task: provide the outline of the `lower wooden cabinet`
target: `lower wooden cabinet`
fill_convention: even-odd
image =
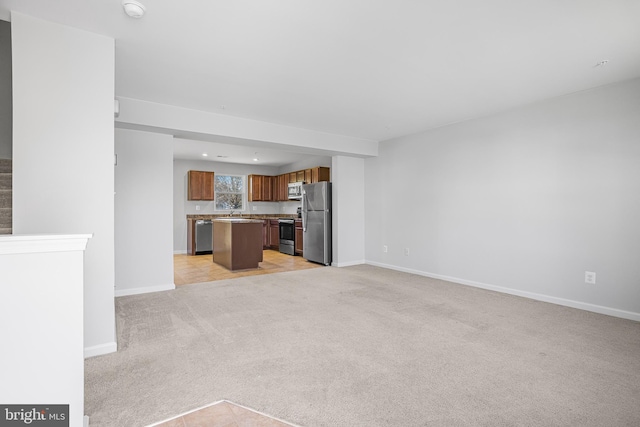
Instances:
[[[270,224],[269,229],[270,229],[269,236],[269,248],[274,249],[278,250],[279,248],[279,224],[278,220],[270,220]]]
[[[263,235],[263,249],[269,249],[270,245],[270,220],[263,220],[263,231],[262,229]]]

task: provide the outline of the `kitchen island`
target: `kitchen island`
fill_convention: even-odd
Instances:
[[[213,234],[213,262],[223,266],[230,270],[240,270],[258,268],[263,259],[263,221],[259,220],[240,218],[217,218],[213,220],[215,232]]]

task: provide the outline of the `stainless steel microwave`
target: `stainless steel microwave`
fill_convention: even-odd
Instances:
[[[294,183],[289,183],[288,186],[288,199],[293,200],[300,200],[302,197],[302,186],[305,182],[296,182]]]

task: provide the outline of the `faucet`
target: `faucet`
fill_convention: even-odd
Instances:
[[[229,215],[231,217],[232,217],[235,211],[233,210],[232,210]]]

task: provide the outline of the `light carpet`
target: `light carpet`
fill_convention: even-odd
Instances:
[[[116,298],[119,352],[86,360],[85,410],[93,426],[144,426],[219,400],[227,399],[302,426],[640,426],[640,323],[376,267],[364,265],[344,268],[322,268],[184,286],[172,291]]]

